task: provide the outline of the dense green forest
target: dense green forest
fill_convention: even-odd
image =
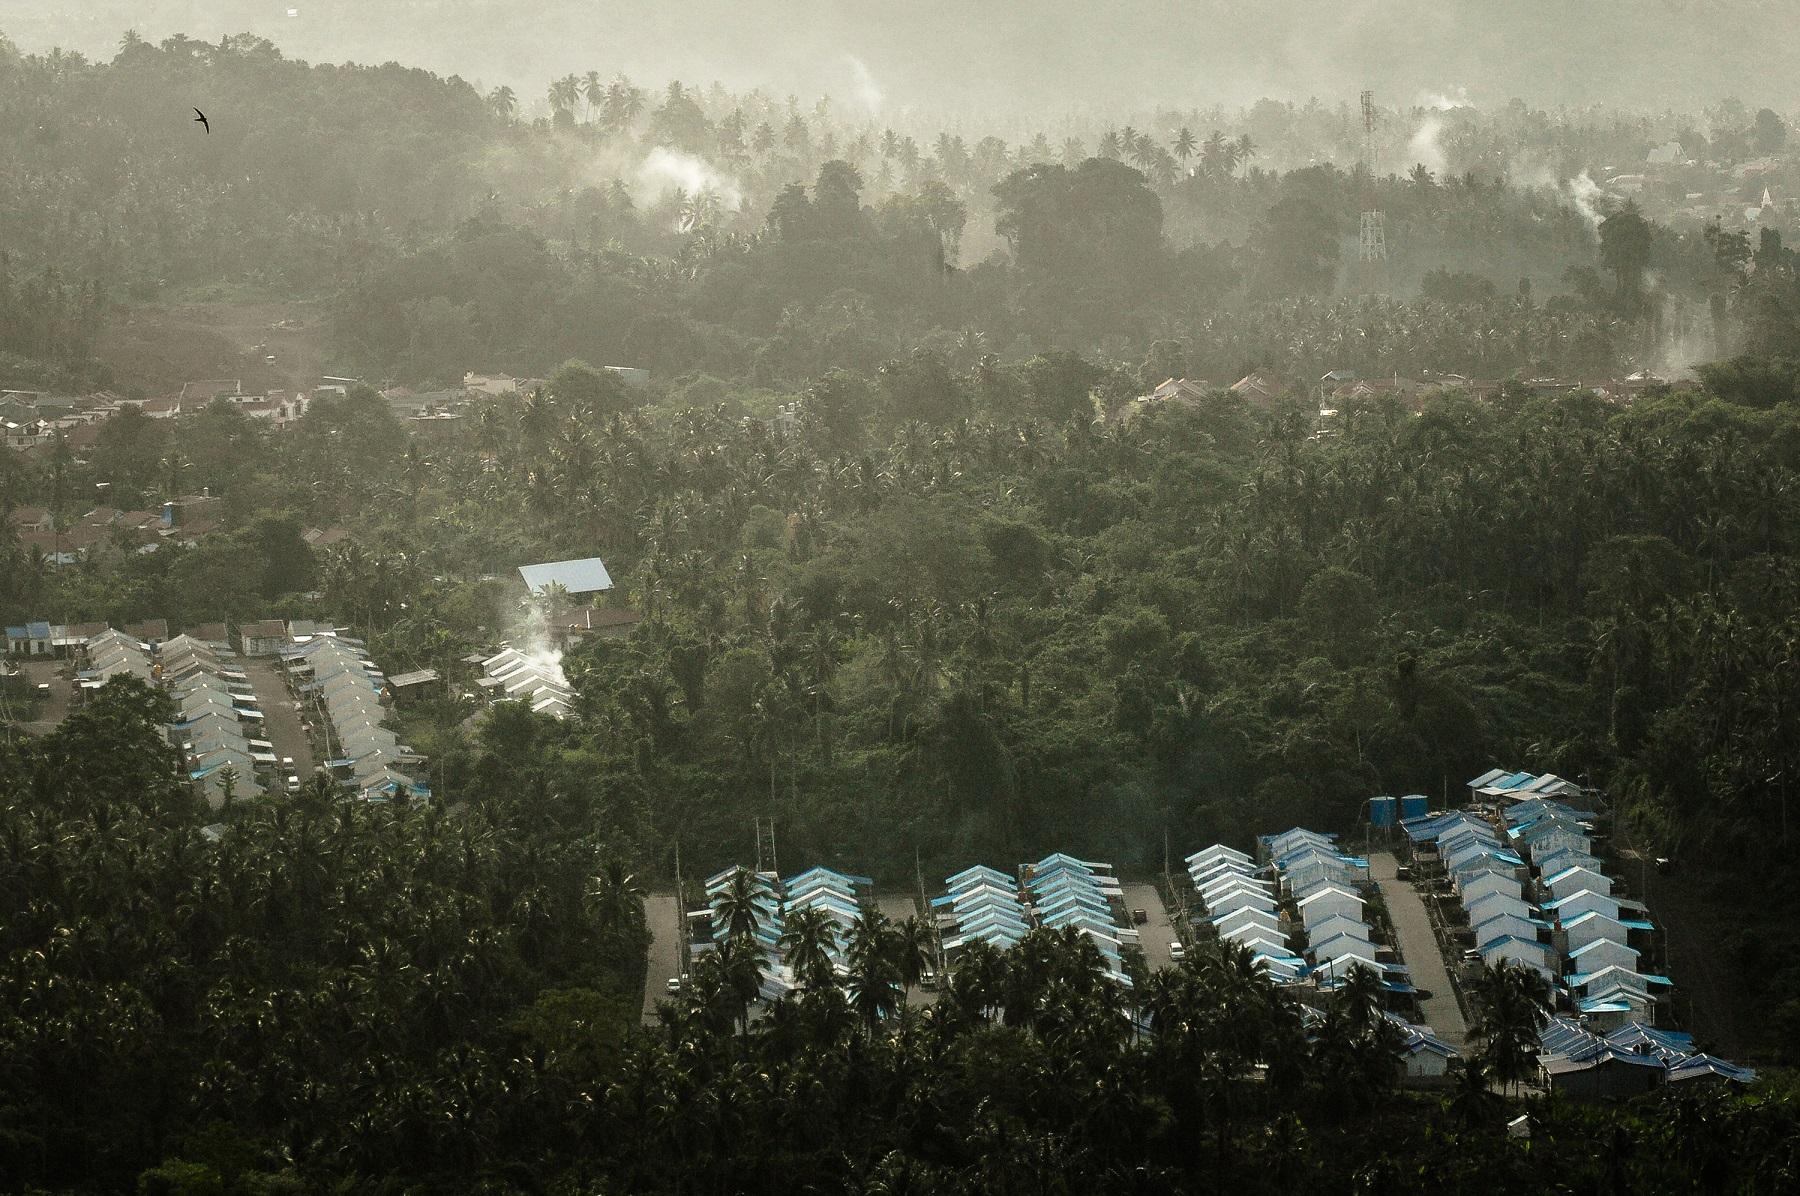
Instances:
[[[1225,384],[1255,368],[1283,370],[1603,376],[1632,364],[1658,369],[1755,345],[1752,250],[1736,215],[1787,168],[1783,119],[1732,104],[1668,123],[1604,112],[1547,114],[1522,108],[1391,111],[1373,171],[1358,163],[1358,120],[1343,106],[1261,104],[1241,112],[1160,113],[1153,129],[1113,124],[1007,137],[894,125],[817,104],[673,83],[657,91],[596,71],[552,81],[546,117],[525,120],[519,96],[400,66],[308,65],[247,34],[209,44],[178,36],[155,45],[129,34],[110,63],[63,53],[26,57],[0,43],[0,239],[28,267],[93,280],[115,302],[256,292],[333,299],[336,352],[372,377],[417,382],[456,380],[466,368],[541,376],[567,358],[651,367],[661,378],[797,388],[829,366],[871,369],[894,354],[969,340],[1009,361],[1060,348],[1137,361],[1156,339],[1189,340],[1196,374]],[[1690,181],[1734,216],[1720,229],[1694,219],[1640,228],[1626,197],[1591,182],[1604,162],[1640,160],[1663,139],[1699,154]],[[1375,206],[1388,213],[1390,259],[1373,274],[1355,267],[1357,212]],[[216,132],[171,119],[204,97]],[[1629,217],[1607,238],[1596,227],[1623,208]],[[1368,313],[1347,297],[1395,295]],[[1672,201],[1639,187],[1651,216]]]
[[[0,738],[0,1188],[169,1191],[1215,1190],[1226,1186],[1782,1191],[1794,1182],[1794,1098],[1780,1075],[1752,1093],[1589,1111],[1535,1103],[1530,1147],[1510,1141],[1493,1080],[1517,1079],[1492,1043],[1448,1098],[1393,1092],[1389,1045],[1360,988],[1314,1018],[1234,958],[1205,953],[1122,996],[1076,944],[1047,938],[961,971],[930,1013],[899,1012],[919,960],[870,919],[851,976],[750,1019],[751,961],[722,950],[653,1031],[637,1028],[647,935],[636,891],[665,877],[677,842],[692,876],[744,859],[753,817],[778,821],[785,856],[893,879],[1070,848],[1143,875],[1192,847],[1296,824],[1348,829],[1374,793],[1447,797],[1495,763],[1560,773],[1602,790],[1635,841],[1687,864],[1770,878],[1719,957],[1759,983],[1750,1053],[1793,1064],[1800,968],[1768,946],[1794,879],[1786,797],[1800,764],[1800,267],[1778,218],[1698,224],[1569,185],[1592,156],[1676,136],[1709,162],[1779,157],[1786,127],[1724,104],[1694,133],[1679,116],[1447,114],[1442,162],[1360,168],[1348,110],[1283,104],[1183,116],[1152,132],[1101,122],[1000,135],[892,127],[762,95],[589,76],[554,80],[543,117],[514,94],[399,66],[305,65],[258,38],[126,40],[111,61],[0,52],[0,385],[62,391],[117,384],[100,345],[107,327],[187,301],[312,300],[328,311],[329,350],[371,379],[434,387],[495,370],[548,380],[413,433],[369,385],[322,398],[281,431],[222,400],[170,420],[120,413],[87,446],[0,453],[0,514],[40,505],[64,525],[104,499],[125,510],[204,490],[222,500],[222,526],[193,545],[103,545],[64,569],[0,529],[0,610],[8,620],[338,618],[366,636],[380,665],[472,680],[465,658],[521,626],[511,572],[523,562],[599,554],[643,623],[627,639],[587,639],[563,658],[579,700],[566,721],[451,696],[397,716],[432,770],[429,807],[347,805],[326,786],[210,812],[177,781],[154,691],[110,685],[44,739]],[[1313,382],[1330,369],[1374,379],[1444,371],[1493,385],[1349,397],[1327,419]],[[1603,378],[1697,363],[1625,404],[1532,378]],[[1387,211],[1387,266],[1355,262],[1358,210]],[[1135,396],[1172,377],[1210,381],[1199,399],[1134,407]],[[1224,389],[1255,370],[1302,383],[1269,402]],[[1518,177],[1532,153],[1554,163],[1544,186]],[[650,369],[642,389],[594,366]],[[315,550],[307,527],[350,533]]]
[[[871,913],[857,926],[846,979],[814,966],[803,992],[750,1019],[761,952],[735,936],[697,964],[693,984],[652,1029],[634,1029],[644,931],[633,878],[605,848],[610,812],[529,786],[506,787],[523,727],[490,730],[492,756],[454,811],[345,803],[317,785],[282,803],[237,803],[212,816],[171,778],[158,694],[130,680],[115,682],[51,736],[26,746],[0,742],[0,950],[0,1183],[14,1190],[277,1193],[326,1190],[667,1192],[696,1191],[1162,1192],[1304,1185],[1347,1192],[1583,1186],[1612,1192],[1788,1191],[1800,1166],[1792,1089],[1672,1094],[1625,1108],[1530,1101],[1528,1146],[1503,1131],[1515,1111],[1495,1086],[1527,1074],[1539,1006],[1515,973],[1493,972],[1476,991],[1478,1052],[1447,1094],[1397,1091],[1392,1035],[1367,972],[1309,1011],[1239,953],[1201,950],[1181,966],[1122,988],[1102,976],[1093,944],[1077,933],[1036,932],[1011,952],[972,951],[930,1010],[903,1005],[924,961],[913,939]],[[792,958],[825,958],[797,918]]]

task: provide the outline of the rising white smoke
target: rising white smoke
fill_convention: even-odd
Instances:
[[[636,169],[634,178],[633,199],[640,204],[657,202],[678,189],[690,197],[707,191],[715,196],[724,210],[734,212],[740,209],[744,198],[742,189],[734,178],[718,171],[705,161],[691,154],[659,146],[650,151]]]
[[[885,94],[865,62],[854,54],[846,54],[845,60],[850,68],[853,78],[853,89],[857,99],[872,115],[879,112],[885,99]]]
[[[1603,189],[1591,177],[1585,168],[1579,175],[1563,183],[1563,190],[1577,211],[1596,233],[1604,217],[1598,207],[1598,201],[1604,194]]]
[[[1434,115],[1425,118],[1409,142],[1408,151],[1411,164],[1422,164],[1435,175],[1441,176],[1447,167],[1447,158],[1439,139],[1445,123],[1441,117]]]
[[[538,602],[527,600],[512,628],[509,638],[512,646],[534,663],[542,667],[560,683],[567,684],[561,665],[563,652],[553,645],[544,611]]]
[[[1456,86],[1447,93],[1434,91],[1421,91],[1415,99],[1415,107],[1432,109],[1440,112],[1472,106],[1466,87]]]

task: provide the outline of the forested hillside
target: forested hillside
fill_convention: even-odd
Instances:
[[[1605,113],[1386,109],[1373,172],[1358,164],[1357,119],[1343,106],[1260,104],[1246,111],[1160,111],[1152,128],[1090,121],[1078,131],[962,132],[677,82],[652,89],[596,69],[550,82],[547,118],[526,119],[526,99],[402,66],[305,65],[254,36],[149,43],[128,34],[111,62],[0,49],[0,240],[26,273],[49,268],[124,305],[197,297],[328,297],[339,312],[332,349],[370,377],[412,383],[452,381],[469,368],[541,376],[569,357],[650,367],[661,377],[797,387],[833,365],[865,369],[920,345],[1016,360],[1055,347],[1137,362],[1155,339],[1187,339],[1196,374],[1224,384],[1252,370],[1597,376],[1644,367],[1669,371],[1758,341],[1746,283],[1768,248],[1739,231],[1744,204],[1789,175],[1782,118],[1730,105],[1668,125]],[[1667,182],[1610,192],[1590,180],[1676,136],[1706,162]],[[1631,194],[1654,214],[1693,185],[1732,220],[1637,224]],[[1358,210],[1386,210],[1390,259],[1375,273],[1355,263]],[[1341,306],[1350,296],[1392,295],[1375,313]],[[192,123],[190,104],[209,111],[211,135]],[[1779,236],[1779,205],[1754,233]],[[1791,295],[1780,328],[1793,335]]]

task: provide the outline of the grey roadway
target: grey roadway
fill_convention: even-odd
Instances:
[[[1138,883],[1123,883],[1122,887],[1128,917],[1134,909],[1144,909],[1147,915],[1147,924],[1135,927],[1139,934],[1140,944],[1149,966],[1155,971],[1173,966],[1169,948],[1176,938],[1174,925],[1154,884]]]
[[[313,754],[296,699],[290,695],[276,663],[272,658],[241,658],[237,662],[249,677],[265,716],[264,733],[278,757],[290,757],[295,761],[292,770],[304,783],[314,768]]]
[[[643,1008],[643,1021],[647,1024],[656,1024],[656,1004],[666,996],[666,985],[669,978],[678,974],[677,904],[673,890],[659,890],[648,894],[645,900],[646,917],[650,936]]]
[[[1421,1002],[1421,1012],[1429,1028],[1442,1040],[1461,1049],[1467,1041],[1467,1026],[1455,997],[1447,969],[1422,898],[1410,882],[1397,879],[1397,861],[1391,852],[1380,851],[1369,854],[1371,874],[1386,904],[1404,962],[1408,966],[1414,987],[1427,990],[1433,995]]]

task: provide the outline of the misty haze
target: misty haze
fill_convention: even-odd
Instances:
[[[1800,14],[1796,0],[861,2],[857,0],[0,0],[0,1192],[208,1193],[1790,1192],[1800,1169],[1800,968],[1784,949],[1800,875],[1788,804],[1800,771]]]

